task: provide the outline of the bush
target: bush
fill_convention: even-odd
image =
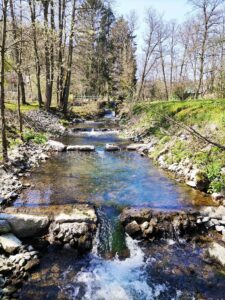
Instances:
[[[24,141],[28,142],[31,141],[37,144],[43,144],[47,142],[47,138],[44,134],[40,133],[37,133],[33,131],[28,131],[24,133]]]

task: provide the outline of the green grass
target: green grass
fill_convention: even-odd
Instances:
[[[163,126],[165,121],[165,114],[175,118],[176,120],[185,122],[185,124],[190,125],[198,125],[203,126],[205,123],[212,122],[219,126],[225,126],[225,99],[219,99],[217,100],[204,100],[182,101],[175,101],[147,102],[138,103],[133,107],[133,111],[134,115],[140,115],[144,112],[145,117],[143,121],[145,122],[152,121],[156,121]]]
[[[225,152],[217,147],[206,148],[207,144],[203,142],[195,137],[188,135],[188,139],[179,139],[180,132],[186,132],[183,128],[175,125],[175,124],[166,120],[166,115],[186,125],[193,127],[203,135],[209,138],[213,141],[225,145],[225,99],[219,99],[215,100],[170,101],[148,102],[144,102],[136,103],[133,107],[133,115],[130,121],[132,133],[147,135],[157,137],[158,142],[150,156],[153,160],[157,159],[159,153],[167,146],[169,150],[165,155],[165,159],[168,164],[179,163],[187,158],[202,171],[204,175],[209,181],[209,193],[221,191],[225,186],[225,176],[221,174],[221,170],[225,165]]]
[[[37,102],[33,102],[32,104],[21,105],[21,112],[24,113],[28,112],[32,110],[37,110],[39,107]],[[18,108],[17,103],[13,102],[6,102],[5,106],[7,107],[5,108],[13,111],[17,111]]]

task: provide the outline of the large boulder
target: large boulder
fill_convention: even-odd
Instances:
[[[50,140],[47,142],[47,146],[48,150],[51,150],[57,152],[62,152],[66,150],[66,146],[62,143],[57,141]]]
[[[39,216],[24,214],[0,214],[0,220],[7,220],[7,221],[10,225],[12,232],[17,236],[21,238],[33,237],[46,230],[49,224],[49,218],[46,216]]]
[[[225,266],[225,247],[224,247],[219,244],[215,242],[214,242],[210,247],[208,251],[209,252],[209,256],[214,259],[223,266]]]
[[[22,245],[21,241],[14,235],[12,234],[5,234],[0,236],[0,245],[3,250],[9,254],[11,254],[13,253],[21,247]]]

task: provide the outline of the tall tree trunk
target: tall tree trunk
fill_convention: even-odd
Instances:
[[[17,66],[17,73],[19,78],[19,82],[21,91],[21,98],[23,106],[25,103],[26,105],[26,98],[25,85],[21,68],[20,56],[21,56],[20,52],[22,52],[22,34],[19,34],[19,29],[16,23],[13,0],[10,0],[10,9],[12,21],[13,32],[13,36],[15,41],[19,38],[21,39],[21,42],[16,43],[14,47],[16,64]]]
[[[41,73],[40,60],[37,42],[36,22],[36,7],[35,0],[29,0],[29,4],[31,20],[32,24],[33,41],[35,56],[35,64],[36,72],[37,88],[38,98],[39,108],[41,108],[43,104],[43,101],[41,87]]]
[[[1,130],[2,144],[3,158],[3,162],[7,162],[8,160],[8,155],[7,142],[6,131],[5,110],[5,61],[6,41],[7,21],[7,10],[8,0],[3,0],[2,3],[2,36],[1,41],[2,39],[1,48],[1,80],[0,85],[1,91],[0,95],[1,95],[0,101],[1,117]]]
[[[46,75],[45,73],[46,79],[46,85],[45,98],[46,96],[45,107],[48,112],[50,109],[52,98],[52,92],[51,73],[51,57],[49,41],[49,36],[48,19],[49,1],[47,0],[43,0],[42,3],[43,3],[44,13],[44,20],[45,40],[45,47],[44,45],[45,51],[45,69]]]
[[[59,10],[58,14],[59,18],[59,35],[58,54],[58,67],[57,86],[57,99],[58,105],[59,107],[63,107],[63,103],[61,102],[63,98],[63,84],[64,76],[63,57],[63,31],[65,19],[66,1],[64,0],[59,0],[59,5],[58,3]]]
[[[20,137],[22,141],[23,139],[23,122],[21,112],[21,96],[20,87],[21,89],[19,74],[18,75],[18,83],[17,90],[18,88],[17,101],[18,107],[17,109],[18,113],[19,127]]]
[[[76,4],[76,0],[73,0],[73,4],[71,20],[70,36],[69,41],[68,57],[67,62],[67,68],[66,77],[64,85],[63,94],[63,112],[66,116],[67,114],[68,106],[68,102],[70,90],[71,78],[71,71],[73,59],[73,55],[74,39],[74,32],[75,20]]]

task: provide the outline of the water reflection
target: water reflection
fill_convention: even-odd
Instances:
[[[89,202],[99,204],[110,204],[114,203],[123,206],[128,205],[144,207],[151,207],[164,209],[177,209],[193,205],[199,205],[206,204],[208,199],[198,192],[178,184],[174,180],[170,179],[161,171],[154,167],[149,159],[145,157],[141,157],[138,153],[132,152],[122,151],[114,153],[105,152],[104,147],[106,143],[119,143],[123,149],[128,141],[120,140],[116,134],[106,133],[88,135],[80,133],[63,138],[64,144],[94,144],[97,148],[96,153],[82,153],[74,152],[58,154],[33,172],[31,180],[36,187],[26,190],[20,197],[15,204],[16,206],[29,205],[35,206],[44,205],[55,205],[72,204],[78,202]]]

